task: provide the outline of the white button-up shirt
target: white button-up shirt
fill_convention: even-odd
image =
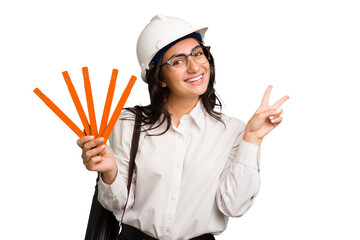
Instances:
[[[136,166],[123,223],[130,225],[155,238],[162,239],[189,239],[206,233],[219,234],[225,230],[229,217],[238,217],[244,214],[249,208],[258,192],[260,183],[259,170],[259,162],[260,148],[256,145],[242,141],[245,125],[242,121],[221,114],[225,125],[207,114],[200,99],[194,109],[187,115],[182,116],[179,126],[172,125],[166,133],[160,136],[146,136],[146,134],[158,134],[163,132],[166,127],[166,122],[156,129],[141,133],[136,160]],[[120,221],[127,196],[127,183],[131,141],[135,121],[123,120],[118,120],[109,139],[109,143],[113,150],[118,166],[118,173],[114,182],[110,186],[100,180],[98,186],[98,200],[104,207],[113,212],[116,218]],[[132,116],[131,112],[125,111],[120,118]]]

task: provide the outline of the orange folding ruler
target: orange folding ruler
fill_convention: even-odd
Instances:
[[[85,91],[87,104],[90,123],[88,121],[81,103],[67,70],[62,73],[68,88],[70,94],[80,118],[84,128],[84,132],[61,111],[48,97],[37,88],[34,89],[34,93],[39,96],[42,101],[71,129],[78,137],[82,137],[86,135],[93,135],[95,138],[100,137],[104,138],[104,145],[109,137],[113,128],[114,127],[129,96],[133,86],[137,78],[134,76],[131,77],[108,123],[108,120],[118,73],[118,69],[113,69],[104,108],[99,131],[97,131],[97,127],[93,99],[89,75],[87,66],[82,68],[84,80]]]

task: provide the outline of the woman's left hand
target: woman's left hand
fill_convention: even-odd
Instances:
[[[266,91],[263,97],[262,102],[260,106],[252,117],[249,121],[246,126],[245,131],[243,138],[244,141],[260,146],[263,138],[271,131],[282,122],[282,117],[280,116],[283,111],[280,107],[283,103],[289,99],[289,96],[284,96],[274,104],[271,107],[269,104],[269,99],[272,88],[270,85],[266,90]]]

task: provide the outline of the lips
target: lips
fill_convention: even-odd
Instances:
[[[196,76],[187,80],[185,80],[186,83],[193,84],[199,84],[203,82],[203,80],[204,74],[203,74]]]

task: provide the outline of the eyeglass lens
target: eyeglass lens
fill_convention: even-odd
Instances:
[[[200,46],[195,48],[194,49],[190,55],[189,57],[192,56],[194,60],[198,63],[203,64],[207,62],[208,60],[208,50],[204,47]],[[188,57],[184,54],[182,54],[172,59],[171,64],[174,68],[179,69],[180,69],[184,68],[188,66]]]

